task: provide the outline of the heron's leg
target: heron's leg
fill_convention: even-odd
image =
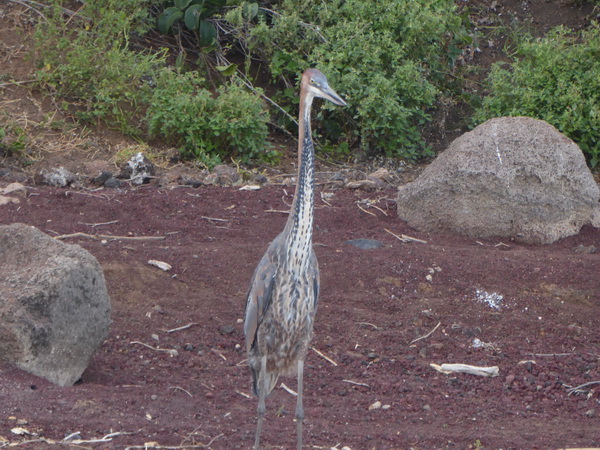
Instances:
[[[266,359],[267,359],[266,355],[261,357],[261,368],[259,373],[258,386],[258,396],[259,398],[257,411],[258,413],[258,419],[256,432],[255,439],[254,449],[259,450],[260,438],[263,423],[266,410],[265,401],[267,387],[266,364]]]
[[[295,414],[296,419],[297,423],[297,449],[300,450],[302,449],[302,434],[304,414],[303,405],[303,377],[304,361],[300,360],[298,363],[298,369],[297,392],[297,402]]]

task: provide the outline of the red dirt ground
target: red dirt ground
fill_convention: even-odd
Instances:
[[[322,188],[334,195],[325,202],[318,200],[314,241],[321,268],[322,291],[312,346],[336,363],[337,367],[311,349],[307,358],[305,382],[305,448],[555,448],[600,446],[600,278],[600,253],[589,253],[590,245],[600,246],[600,230],[587,227],[578,235],[548,246],[530,246],[499,239],[477,240],[458,236],[419,233],[395,218],[394,190],[372,193]],[[65,242],[81,245],[97,257],[103,267],[113,307],[112,331],[78,384],[62,389],[34,376],[0,364],[0,444],[42,439],[57,441],[76,431],[83,440],[98,439],[116,431],[110,442],[80,445],[89,448],[143,448],[145,442],[167,447],[206,445],[212,448],[248,448],[252,446],[257,402],[250,395],[250,374],[244,362],[242,323],[246,290],[252,271],[272,238],[282,229],[291,197],[290,188],[271,186],[255,191],[211,187],[166,189],[147,187],[122,192],[107,190],[93,192],[30,187],[27,199],[0,209],[0,223],[26,222],[53,236],[78,232],[119,236],[162,236],[164,240],[95,240],[84,237],[66,238]],[[295,445],[294,396],[278,388],[269,398],[263,441],[266,448],[291,448]],[[465,374],[442,375],[429,364],[456,363],[499,367],[500,375],[492,379]],[[378,239],[386,244],[378,250],[361,250],[345,242],[357,238]],[[503,295],[499,310],[477,298],[477,290]],[[384,229],[427,241],[403,244]],[[174,266],[166,273],[147,263],[152,258]],[[20,436],[10,431],[19,426],[33,434]],[[483,348],[472,347],[476,338],[489,345]],[[596,381],[571,394],[568,389]],[[177,350],[175,357],[155,348]],[[369,409],[377,400],[387,408]],[[39,440],[27,448],[45,448]],[[293,390],[296,380],[282,379]],[[193,323],[188,329],[166,332]]]
[[[587,227],[578,235],[548,246],[530,246],[499,239],[477,240],[451,235],[417,233],[395,217],[395,189],[371,193],[337,189],[321,184],[321,191],[334,193],[326,202],[317,200],[315,242],[321,269],[322,289],[313,346],[338,366],[311,350],[307,358],[305,380],[305,448],[367,449],[408,448],[531,448],[600,447],[600,253],[591,253],[591,246],[600,247],[600,230]],[[97,257],[103,267],[113,307],[113,325],[107,342],[97,352],[79,384],[64,389],[0,363],[0,448],[11,444],[34,449],[68,445],[60,442],[68,435],[78,433],[69,445],[79,448],[251,448],[255,427],[257,401],[250,396],[250,374],[244,362],[242,324],[245,296],[251,274],[267,246],[284,224],[287,210],[293,189],[273,184],[258,191],[211,187],[170,189],[145,186],[137,189],[96,191],[57,189],[28,184],[28,196],[18,205],[0,206],[0,224],[25,222],[53,236],[77,232],[132,237],[160,236],[163,240],[65,238],[64,242],[81,245]],[[64,165],[74,171],[101,159],[110,168],[115,152],[135,142],[106,130],[48,131],[47,118],[65,119],[51,99],[28,87],[36,67],[27,55],[34,14],[23,2],[0,2],[0,77],[5,76],[0,94],[0,119],[15,122],[31,136],[29,175],[44,167]],[[493,62],[504,60],[505,26],[515,18],[540,35],[559,23],[579,29],[599,14],[593,4],[578,1],[518,0],[476,0],[456,3],[471,9],[483,43],[471,62],[482,67],[477,82]],[[263,442],[266,448],[295,447],[294,396],[278,388],[268,400]],[[445,375],[432,369],[429,364],[456,363],[499,367],[499,377],[484,378],[466,374]],[[462,131],[435,119],[432,128],[440,128],[429,142],[439,150]],[[386,244],[378,250],[360,250],[345,242],[357,238],[375,238]],[[503,295],[500,310],[478,299],[478,292]],[[422,239],[428,243],[402,243],[384,229]],[[162,260],[174,266],[168,273],[148,264],[148,259]],[[10,160],[1,160],[0,165],[19,173]],[[488,344],[474,349],[474,338]],[[294,379],[282,379],[293,390]],[[20,428],[31,434],[14,434]],[[382,408],[368,409],[379,401]]]

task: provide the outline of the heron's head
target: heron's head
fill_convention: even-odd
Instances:
[[[305,92],[309,95],[326,99],[339,106],[346,106],[346,102],[330,87],[324,74],[316,69],[307,69],[303,74],[301,83],[302,89]]]

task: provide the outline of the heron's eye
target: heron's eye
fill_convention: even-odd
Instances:
[[[319,87],[320,87],[320,85],[315,79],[311,78],[310,81],[311,84],[316,86]]]

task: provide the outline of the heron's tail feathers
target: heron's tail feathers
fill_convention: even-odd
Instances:
[[[262,387],[259,382],[260,376],[266,377],[266,388],[265,397],[269,395],[275,387],[279,378],[279,374],[270,372],[262,373],[260,369],[256,369],[252,368],[253,386],[253,390],[254,394],[258,397],[259,395],[259,391]]]

